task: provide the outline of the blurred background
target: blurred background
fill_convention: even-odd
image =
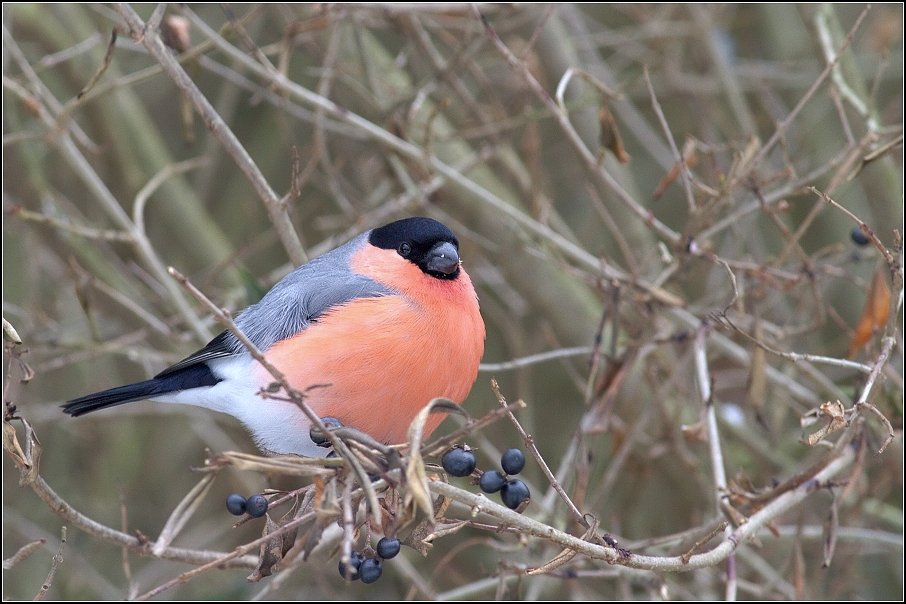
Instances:
[[[496,43],[469,5],[203,5],[169,9],[161,28],[188,74],[237,137],[284,206],[269,212],[256,189],[142,44],[133,43],[119,13],[107,5],[3,4],[3,314],[24,342],[6,357],[5,396],[33,426],[42,446],[41,475],[64,500],[98,522],[121,529],[121,496],[128,512],[127,529],[156,538],[171,511],[199,478],[188,470],[211,451],[256,451],[239,422],[210,412],[143,402],[73,420],[58,410],[67,399],[152,376],[200,347],[221,329],[162,269],[174,266],[216,302],[235,312],[254,302],[297,263],[325,252],[363,231],[407,215],[434,216],[459,235],[463,262],[475,282],[488,332],[483,370],[465,406],[476,417],[495,407],[492,376],[508,400],[528,403],[518,417],[577,504],[631,550],[652,555],[683,553],[680,536],[717,516],[711,463],[702,432],[703,405],[693,359],[696,333],[706,321],[707,357],[728,478],[756,492],[808,468],[826,449],[804,445],[802,416],[829,400],[852,407],[866,375],[846,366],[795,362],[759,349],[741,330],[775,350],[875,362],[885,326],[898,343],[870,399],[898,434],[882,455],[873,457],[888,431],[870,414],[860,441],[867,453],[845,488],[819,490],[735,555],[740,598],[900,599],[903,587],[902,314],[880,251],[852,233],[857,223],[808,188],[824,192],[867,225],[892,250],[902,232],[903,12],[901,4],[775,5],[480,5]],[[333,560],[315,556],[290,575],[250,585],[246,570],[220,570],[163,593],[165,599],[325,598],[706,599],[723,597],[727,565],[682,574],[631,572],[576,558],[567,574],[514,580],[506,565],[539,564],[558,550],[510,535],[468,529],[437,542],[427,559],[408,549],[376,585],[344,584]],[[151,589],[192,567],[130,554],[127,577],[120,548],[72,529],[48,595],[54,599],[120,599]],[[64,522],[35,496],[3,456],[3,557],[40,538],[47,544],[3,575],[4,599],[32,598],[47,577]],[[222,502],[229,492],[261,492],[267,478],[228,470],[220,475],[202,509],[175,545],[226,552],[258,535],[256,522],[234,530]],[[527,509],[559,528],[571,528],[536,463],[524,470],[536,501]],[[522,443],[510,422],[497,422],[475,439],[481,468],[494,466],[502,450]],[[873,314],[865,338],[855,329],[891,284],[894,313]],[[828,514],[839,522],[834,555],[823,569]],[[574,348],[545,361],[500,365],[506,361]],[[134,7],[147,22],[155,6]]]

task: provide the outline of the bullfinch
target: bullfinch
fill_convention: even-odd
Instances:
[[[333,417],[387,444],[403,443],[411,420],[433,397],[445,397],[461,404],[475,381],[486,335],[474,286],[460,263],[457,238],[446,226],[429,218],[408,218],[365,232],[344,245],[301,266],[279,281],[260,301],[237,315],[236,324],[297,389],[307,392],[306,401],[319,417]],[[67,402],[62,409],[73,416],[143,399],[200,406],[235,416],[248,428],[262,451],[316,457],[325,453],[310,438],[310,421],[293,402],[260,396],[274,378],[249,353],[231,332],[225,331],[200,350],[149,380],[96,393]],[[425,432],[433,431],[444,417],[431,414]]]

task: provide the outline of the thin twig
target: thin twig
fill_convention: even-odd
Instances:
[[[577,508],[563,488],[546,463],[535,445],[532,436],[526,433],[518,420],[512,412],[508,412],[508,416],[513,423],[522,438],[524,443],[529,449],[534,457],[551,485],[557,492],[562,500],[566,505],[576,522],[587,529],[590,525],[582,512]],[[503,408],[507,408],[507,402],[501,393],[497,381],[492,379],[492,389],[498,400],[499,405]]]
[[[14,555],[3,560],[2,565],[2,570],[9,570],[15,567],[20,562],[24,560],[43,547],[47,540],[43,538],[29,543],[19,548]]]
[[[545,225],[532,218],[519,209],[465,176],[454,167],[439,160],[436,156],[426,157],[422,149],[392,134],[385,129],[289,80],[278,73],[270,73],[220,36],[188,9],[184,8],[185,13],[200,30],[214,41],[220,50],[276,87],[286,91],[313,107],[323,107],[325,114],[353,126],[378,142],[387,146],[407,158],[438,173],[462,190],[486,203],[489,207],[512,219],[519,225],[534,235],[550,243],[575,261],[592,271],[603,271],[605,277],[635,284],[666,305],[680,306],[684,301],[670,292],[652,286],[645,281],[635,280],[620,270],[603,262],[597,257]],[[651,217],[646,211],[645,216]]]
[[[61,529],[61,536],[60,545],[56,554],[52,560],[52,564],[47,577],[41,587],[38,593],[33,600],[38,601],[42,600],[52,585],[55,574],[63,560],[63,553],[65,545],[67,541],[67,527],[64,525]]]
[[[110,190],[84,155],[75,144],[66,130],[51,139],[55,146],[72,169],[101,204],[102,208],[121,228],[132,236],[136,250],[153,275],[162,285],[166,291],[170,302],[174,305],[201,343],[205,343],[210,339],[210,335],[178,288],[166,275],[166,268],[148,239],[139,232]],[[55,120],[43,103],[35,103],[37,115],[48,132],[57,132]],[[24,93],[29,98],[33,98],[29,93],[3,75],[4,85],[19,93]],[[4,43],[11,47],[15,46],[4,25]]]
[[[570,122],[567,114],[560,110],[556,103],[531,73],[524,61],[520,61],[503,42],[476,6],[472,4],[473,13],[481,22],[490,40],[512,67],[518,71],[535,94],[547,107],[551,115],[559,125],[583,160],[585,168],[594,179],[600,182],[620,200],[629,211],[669,242],[675,244],[680,241],[680,235],[662,223],[648,210],[635,201],[606,170],[602,168]]]
[[[138,587],[133,578],[129,556],[129,549],[123,546],[121,549],[123,572],[128,586],[128,599],[134,598],[137,594]],[[123,533],[128,533],[128,511],[125,492],[121,483],[117,481],[118,491],[119,489],[121,523],[120,528]]]
[[[145,205],[152,194],[170,178],[198,168],[210,165],[211,161],[210,157],[199,157],[164,167],[148,181],[136,195],[133,207],[133,221],[140,233],[145,237],[144,214]]]
[[[183,584],[208,571],[224,567],[222,566],[260,547],[262,543],[265,543],[280,535],[286,534],[315,519],[317,512],[313,511],[288,522],[272,532],[266,534],[259,538],[238,547],[232,552],[177,576],[177,577],[135,598],[136,602],[147,600],[179,584]]]
[[[121,547],[126,547],[142,556],[149,556],[151,543],[141,540],[137,537],[108,527],[87,517],[61,498],[39,475],[29,486],[55,513],[80,530],[102,540]],[[225,554],[216,552],[169,547],[157,557],[163,559],[191,564],[201,564],[221,560]],[[232,568],[253,568],[257,561],[255,557],[238,558],[226,567]]]
[[[25,209],[21,207],[15,207],[8,211],[10,215],[19,217],[24,220],[41,224],[47,224],[59,230],[64,231],[89,239],[108,241],[134,243],[134,238],[130,233],[116,230],[105,230],[82,226],[63,221],[55,217]]]
[[[869,396],[874,387],[876,381],[887,361],[897,341],[892,337],[889,336],[882,339],[882,349],[875,362],[855,406],[857,410],[867,409],[872,412],[880,418],[888,432],[887,437],[875,455],[879,455],[884,451],[895,435],[893,428],[889,421],[875,406],[867,402]]]
[[[790,125],[805,105],[814,95],[817,90],[834,70],[843,52],[853,40],[854,36],[870,9],[872,5],[867,5],[862,11],[834,57],[828,62],[824,69],[809,89],[790,112],[777,126],[774,133],[768,141],[762,146],[749,165],[753,167],[761,165],[767,154],[786,132]],[[748,174],[739,174],[738,179],[749,177]],[[737,183],[730,183],[730,189]]]
[[[854,221],[859,227],[862,232],[882,254],[888,266],[892,268],[896,266],[896,261],[891,253],[868,226],[868,225],[856,216],[850,211],[832,199],[826,194],[812,186],[808,189],[820,197],[827,203],[842,212]]]
[[[694,215],[696,208],[696,203],[689,176],[689,169],[675,141],[666,118],[661,107],[651,81],[648,68],[645,66],[643,73],[648,90],[652,105],[667,139],[672,152],[681,177],[685,193],[690,214]]]
[[[115,3],[114,7],[128,24],[132,37],[143,44],[181,91],[192,104],[214,136],[218,139],[246,177],[261,199],[275,228],[287,254],[294,265],[298,266],[307,262],[308,258],[286,211],[280,204],[280,199],[270,186],[251,157],[229,127],[187,74],[180,64],[165,45],[158,30],[148,28],[131,6],[123,3]]]
[[[479,372],[500,372],[513,370],[552,360],[590,355],[594,351],[593,347],[587,346],[583,346],[549,351],[498,363],[483,363],[479,365]]]
[[[47,112],[47,118],[41,116],[50,132],[56,133],[64,128],[58,128],[57,119],[51,112],[57,117],[64,111],[64,107],[46,86],[36,73],[4,23],[2,27],[4,45],[9,51],[11,56],[20,68],[32,87],[32,91],[28,95],[36,94],[39,98],[35,100],[39,106]],[[99,148],[87,135],[78,123],[69,119],[65,124],[65,130],[70,131],[79,143],[92,152],[98,152]],[[3,76],[5,86],[7,86],[6,69]]]
[[[102,64],[83,89],[79,92],[75,98],[75,102],[71,102],[61,114],[61,118],[68,118],[68,116],[81,101],[102,76],[112,61],[114,50],[116,46],[117,34],[116,29],[112,29],[111,36],[108,47],[103,59]]]
[[[710,329],[709,325],[704,325],[697,331],[693,346],[693,355],[696,372],[696,379],[704,408],[704,416],[707,432],[708,449],[710,454],[715,493],[716,510],[720,514],[727,489],[727,483],[726,474],[721,447],[722,443],[718,429],[716,413],[716,406],[713,396],[711,378],[708,368],[706,342]],[[732,594],[732,586],[735,582],[735,574],[731,572],[735,565],[735,556],[731,552],[726,559],[728,563],[726,592],[728,597]],[[732,527],[726,526],[725,535],[730,538],[733,532]]]
[[[828,3],[817,6],[814,21],[817,32],[817,37],[827,62],[835,64],[832,73],[832,80],[841,94],[859,114],[863,118],[870,133],[876,133],[880,126],[876,117],[871,110],[869,105],[852,88],[843,76],[839,63],[841,56],[847,45],[843,44],[838,52],[835,48],[832,30],[835,29],[829,21],[836,18],[831,14],[835,9],[833,4]],[[863,12],[863,16],[870,9],[872,5],[867,5]],[[850,43],[855,26],[846,41]]]
[[[706,324],[697,331],[693,346],[696,375],[696,379],[701,397],[701,403],[705,410],[705,416],[708,433],[708,444],[712,465],[713,479],[718,501],[723,497],[727,487],[726,475],[721,448],[721,443],[717,425],[715,407],[711,386],[711,377],[708,369],[706,347],[705,343],[710,329]],[[719,504],[716,511],[720,512]]]
[[[557,8],[557,4],[554,3],[547,7],[546,11],[534,26],[534,32],[527,42],[520,58],[521,61],[524,61],[531,51],[539,35],[549,19]]]
[[[856,370],[863,373],[869,373],[872,369],[870,366],[850,360],[805,353],[784,352],[770,347],[762,341],[754,337],[730,320],[726,314],[722,314],[720,319],[745,338],[760,348],[771,354],[796,362],[818,363],[847,368]]]
[[[683,554],[682,558],[687,560],[699,550],[702,546],[706,544],[712,539],[727,528],[728,528],[729,522],[723,521],[704,537],[696,542],[692,547],[690,547],[686,554]]]
[[[809,481],[781,494],[749,517],[746,523],[733,530],[731,534],[708,552],[694,555],[685,562],[682,556],[666,556],[662,557],[633,554],[627,558],[621,557],[614,548],[595,544],[545,525],[490,500],[482,494],[468,492],[441,481],[430,482],[431,491],[451,498],[470,507],[476,513],[483,512],[519,528],[522,533],[545,539],[563,547],[573,549],[590,558],[603,560],[612,564],[663,572],[682,572],[713,566],[727,559],[738,546],[754,535],[768,523],[801,502],[815,490],[812,486],[830,480],[844,471],[852,464],[855,454],[850,448],[844,447],[823,464],[821,470],[815,473]]]

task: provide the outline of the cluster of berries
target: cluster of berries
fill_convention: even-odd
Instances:
[[[479,487],[486,493],[500,492],[502,502],[510,509],[517,509],[525,500],[530,498],[530,491],[522,480],[508,478],[521,472],[525,465],[525,456],[521,450],[515,448],[505,451],[501,458],[501,467],[503,471],[489,470],[483,472],[479,480]],[[461,448],[453,448],[442,457],[442,465],[444,470],[452,476],[463,477],[471,475],[477,464],[475,456],[471,451]]]
[[[369,584],[378,580],[382,573],[382,561],[391,559],[397,556],[401,549],[400,539],[385,537],[380,539],[375,549],[376,557],[366,558],[362,551],[353,551],[349,566],[340,561],[339,570],[341,576],[348,580],[353,581],[361,579],[363,583]],[[226,506],[229,513],[238,516],[246,514],[254,518],[262,517],[268,509],[268,501],[262,494],[255,494],[248,498],[238,494],[230,494],[226,500]]]
[[[256,494],[246,498],[239,494],[230,494],[226,500],[226,506],[229,513],[238,516],[246,514],[254,518],[262,517],[266,512],[268,508],[268,501],[262,494]]]
[[[352,551],[350,559],[350,565],[345,564],[341,559],[338,567],[340,575],[345,579],[352,581],[360,580],[366,584],[373,583],[379,579],[382,573],[383,561],[394,558],[400,552],[401,546],[399,539],[384,537],[379,540],[375,549],[376,557],[366,558],[362,551]]]

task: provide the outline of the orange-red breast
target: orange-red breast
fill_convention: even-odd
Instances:
[[[408,218],[369,231],[297,269],[281,280],[257,303],[238,315],[236,323],[298,390],[321,385],[308,391],[306,401],[320,417],[333,417],[389,445],[404,442],[411,419],[434,397],[445,397],[461,404],[474,384],[484,345],[485,331],[475,290],[459,259],[457,238],[445,225],[427,218]],[[318,456],[325,453],[310,440],[310,421],[293,403],[259,395],[274,379],[227,330],[202,349],[149,380],[81,397],[64,404],[64,411],[72,416],[143,399],[201,406],[235,416],[250,430],[260,448],[270,452]],[[426,428],[433,431],[444,417],[432,414]]]

